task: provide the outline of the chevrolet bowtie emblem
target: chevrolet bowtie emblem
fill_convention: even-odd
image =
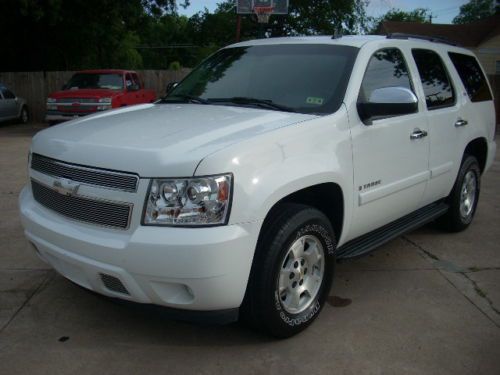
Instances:
[[[78,190],[80,186],[81,185],[69,179],[64,178],[60,178],[62,179],[55,180],[53,184],[54,189],[59,193],[62,194],[69,196],[76,195]]]

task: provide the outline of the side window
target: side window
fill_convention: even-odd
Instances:
[[[4,99],[15,99],[15,95],[8,89],[4,87],[4,88],[1,89]]]
[[[369,100],[373,91],[376,89],[387,87],[401,87],[406,88],[412,91],[412,86],[410,81],[408,69],[402,53],[399,49],[393,48],[386,48],[378,51],[374,53],[369,62],[362,83],[358,100],[364,102]]]
[[[136,73],[132,73],[132,78],[135,84],[137,84],[139,87],[140,88],[142,87],[141,82],[137,74]]]
[[[126,85],[126,89],[129,89],[131,85],[132,87],[133,81],[133,80],[130,74],[131,73],[127,73],[125,79]]]
[[[439,55],[434,51],[423,49],[413,49],[412,54],[417,66],[425,96],[427,108],[430,110],[437,109],[454,105],[455,101],[455,93],[448,73]]]
[[[492,95],[490,91],[485,77],[476,59],[472,56],[456,53],[451,53],[450,51],[449,55],[464,85],[470,99],[473,102],[487,101],[492,100]]]

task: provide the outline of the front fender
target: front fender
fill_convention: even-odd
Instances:
[[[234,189],[229,224],[233,224],[263,220],[274,205],[285,197],[299,190],[318,184],[333,182],[341,187],[344,197],[344,228],[348,228],[351,212],[353,171],[349,127],[344,107],[333,115],[321,117],[287,126],[258,136],[229,147],[204,158],[194,173],[199,176],[230,172],[234,174]]]

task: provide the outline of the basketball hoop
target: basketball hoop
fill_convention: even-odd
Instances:
[[[255,14],[257,17],[258,23],[264,24],[265,23],[269,23],[269,20],[274,8],[273,6],[254,6],[253,10]]]

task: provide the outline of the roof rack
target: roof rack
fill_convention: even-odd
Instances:
[[[388,39],[418,39],[433,42],[446,44],[454,46],[459,46],[459,44],[446,38],[440,37],[429,36],[412,34],[402,33],[388,33],[386,37]]]

